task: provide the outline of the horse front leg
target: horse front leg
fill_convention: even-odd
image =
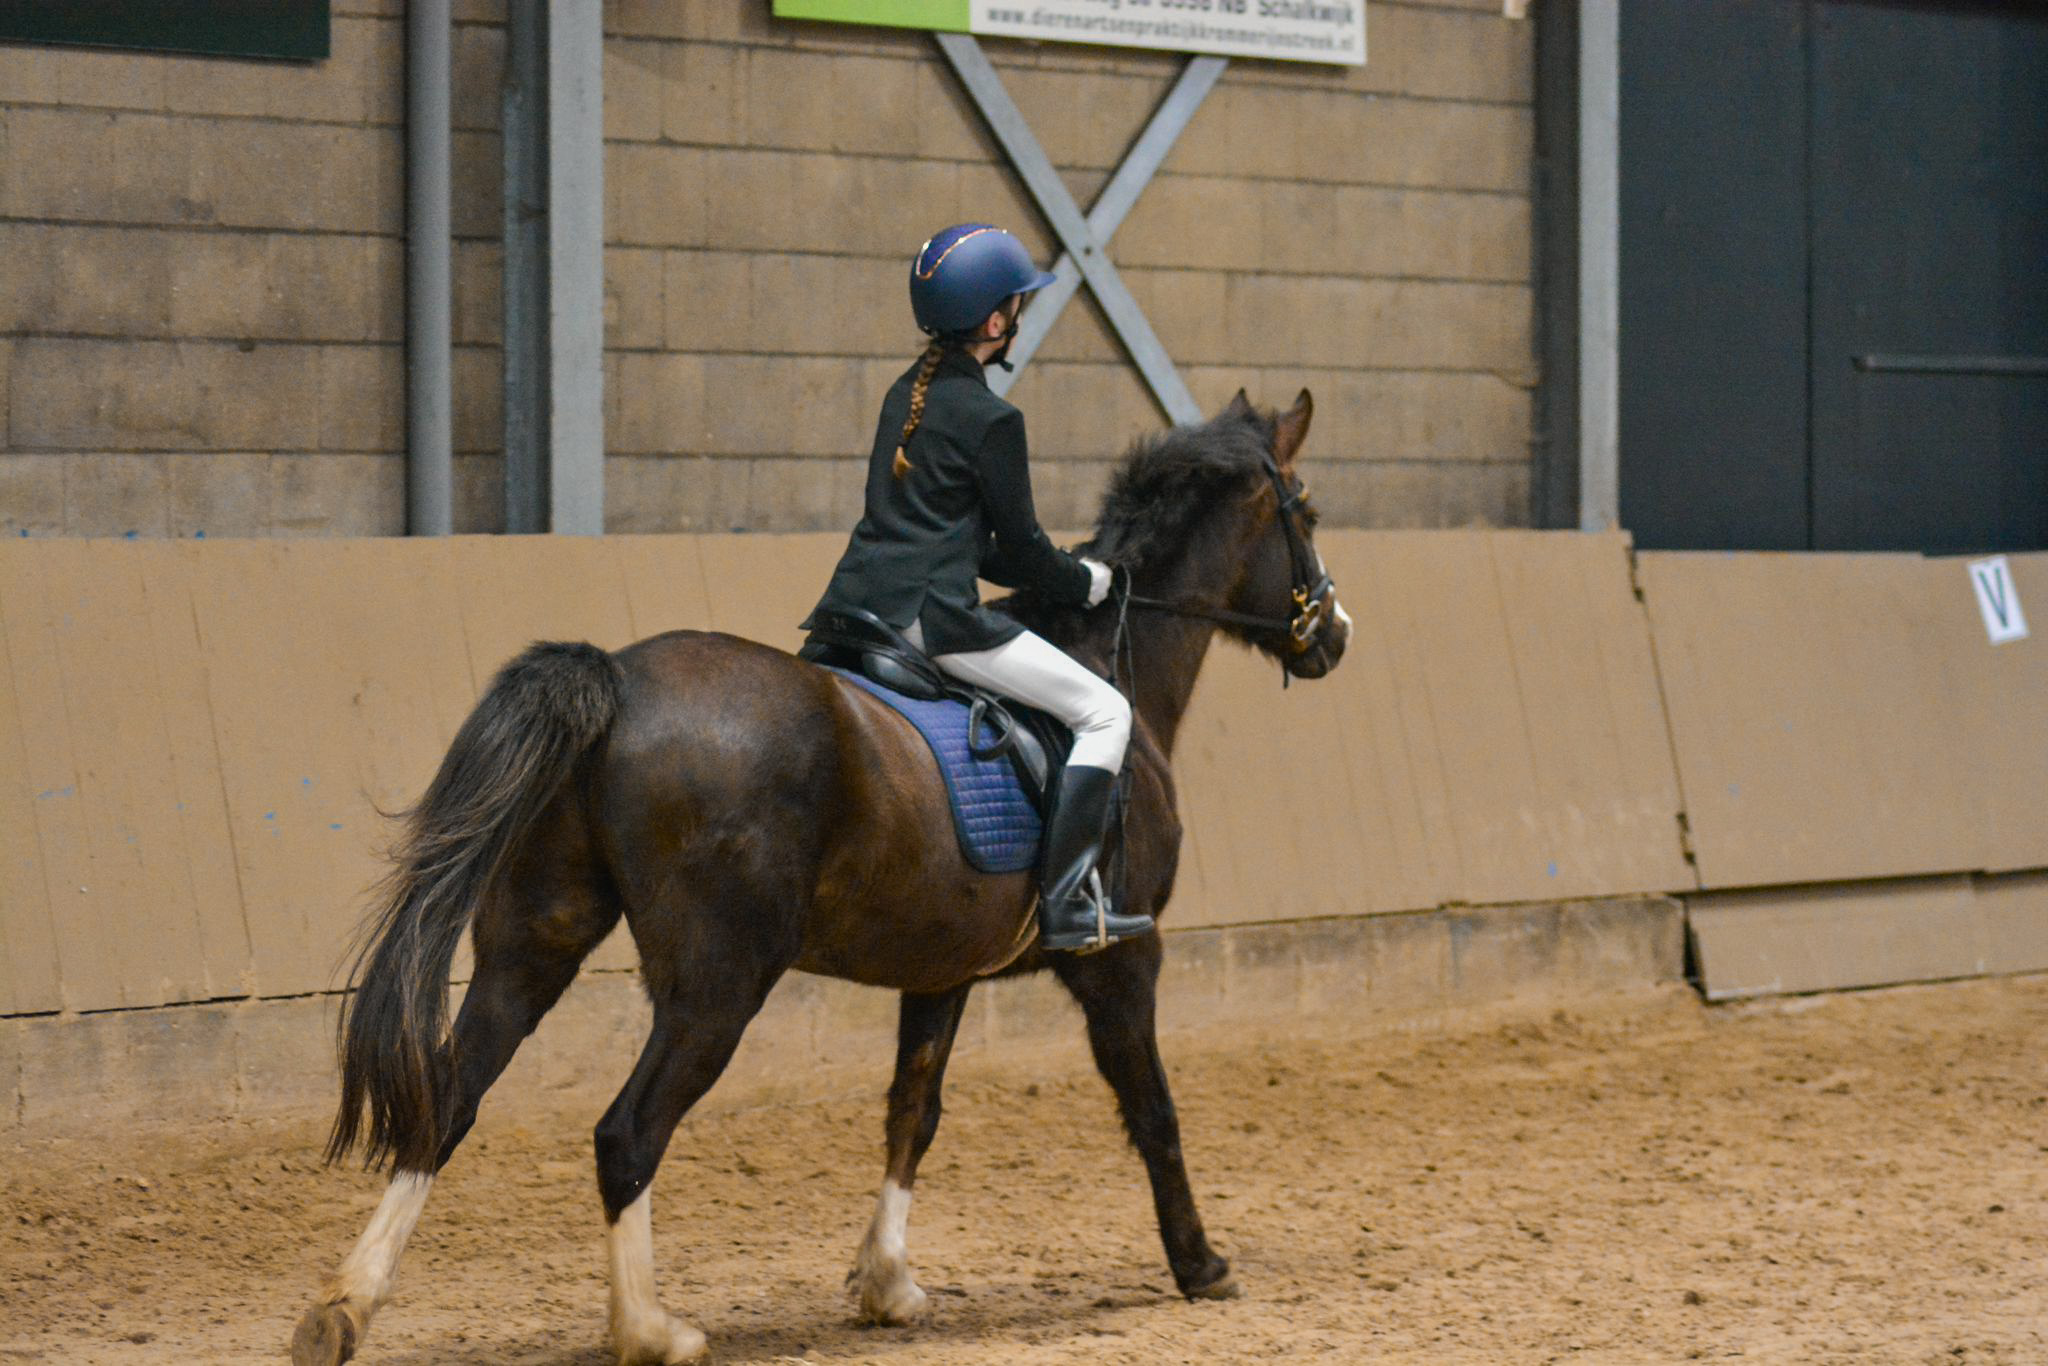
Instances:
[[[1166,1256],[1180,1292],[1190,1298],[1232,1298],[1241,1293],[1227,1261],[1210,1247],[1194,1202],[1181,1151],[1178,1122],[1156,1040],[1156,985],[1162,957],[1161,937],[1155,933],[1088,955],[1054,954],[1054,970],[1084,1010],[1090,1043],[1098,1068],[1115,1093],[1127,1131],[1147,1167]]]
[[[934,995],[904,994],[901,999],[898,1051],[886,1122],[887,1164],[876,1210],[848,1277],[849,1290],[856,1295],[863,1321],[894,1325],[908,1323],[922,1313],[927,1296],[911,1277],[907,1262],[907,1219],[916,1171],[935,1134],[940,1117],[943,1078],[970,987],[966,984],[950,992]]]

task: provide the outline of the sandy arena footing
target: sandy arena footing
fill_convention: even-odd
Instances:
[[[655,1245],[663,1295],[709,1333],[719,1363],[1134,1363],[1321,1359],[1403,1363],[1538,1362],[2025,1363],[2048,1359],[2048,1108],[2039,1063],[2048,1046],[2048,979],[2026,977],[1710,1008],[1681,988],[1609,997],[1593,1008],[1511,1007],[1440,1016],[1426,1025],[1249,1038],[1240,1030],[1183,1030],[1167,1046],[1195,1187],[1214,1242],[1234,1261],[1246,1299],[1188,1305],[1171,1293],[1140,1169],[1071,1030],[1034,1055],[981,1052],[961,1060],[909,1224],[910,1263],[932,1296],[927,1320],[911,1328],[859,1329],[841,1288],[879,1181],[879,1095],[731,1109],[685,1122],[654,1190]],[[377,1202],[381,1180],[317,1167],[319,1120],[256,1118],[13,1143],[0,1166],[0,1360],[126,1364],[270,1362]],[[597,1110],[569,1092],[503,1092],[442,1179],[361,1361],[415,1365],[604,1362],[604,1250],[587,1136]]]

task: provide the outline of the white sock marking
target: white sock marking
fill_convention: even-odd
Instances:
[[[899,1186],[891,1179],[884,1179],[868,1238],[877,1255],[891,1265],[901,1267],[907,1264],[907,1219],[912,1200],[912,1192]]]
[[[694,1328],[670,1316],[661,1306],[655,1285],[651,1222],[651,1186],[622,1211],[609,1230],[608,1251],[611,1279],[610,1314],[612,1341],[621,1362],[682,1362],[697,1359],[706,1349],[704,1336]]]
[[[621,1344],[651,1336],[650,1326],[662,1323],[665,1317],[655,1290],[651,1224],[651,1187],[629,1205],[609,1229],[608,1249],[611,1278],[611,1319],[614,1341]]]
[[[875,1213],[858,1254],[853,1278],[864,1315],[882,1323],[904,1323],[915,1317],[925,1305],[926,1295],[910,1276],[907,1263],[907,1221],[912,1199],[911,1191],[886,1178],[877,1201]]]
[[[423,1209],[434,1180],[430,1174],[407,1172],[394,1176],[374,1216],[343,1263],[329,1298],[330,1302],[351,1301],[362,1308],[365,1317],[388,1300],[394,1290],[398,1261]]]

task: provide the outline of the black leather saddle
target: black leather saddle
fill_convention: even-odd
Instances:
[[[1048,714],[948,677],[906,636],[871,612],[854,608],[848,611],[820,610],[813,614],[812,627],[798,655],[806,660],[856,672],[886,688],[922,701],[954,700],[969,707],[968,744],[977,758],[986,760],[1008,757],[1028,798],[1044,815],[1050,802],[1052,778],[1064,764],[1073,741],[1070,729]]]

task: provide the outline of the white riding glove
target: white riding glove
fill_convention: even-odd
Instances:
[[[1079,562],[1089,570],[1091,579],[1086,605],[1091,608],[1100,604],[1106,599],[1112,584],[1112,572],[1109,566],[1101,562],[1090,558],[1082,557]]]

